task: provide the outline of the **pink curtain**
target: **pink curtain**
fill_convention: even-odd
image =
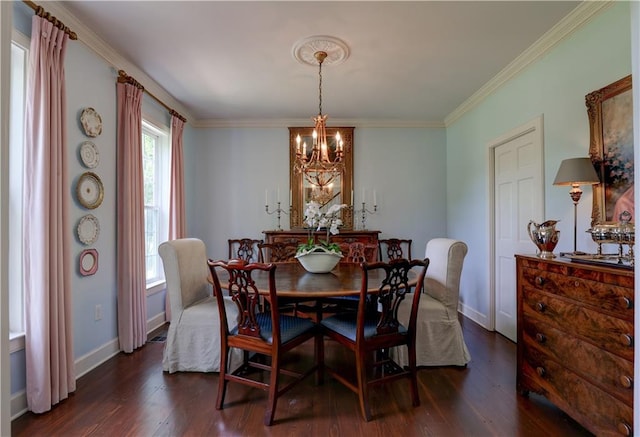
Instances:
[[[44,18],[34,15],[32,21],[32,31],[26,113],[24,187],[24,283],[26,314],[26,392],[28,408],[35,413],[49,411],[52,406],[67,398],[76,389],[73,347],[70,244],[73,240],[69,218],[69,199],[70,193],[67,164],[66,137],[66,98],[64,60],[68,35]]]
[[[182,139],[185,122],[178,116],[172,113],[171,126],[171,152],[170,185],[169,220],[169,239],[171,240],[186,237],[186,232],[185,208],[184,197],[184,180],[183,139]]]
[[[186,225],[184,195],[184,184],[183,141],[182,139],[185,121],[175,114],[172,113],[171,124],[171,147],[170,190],[169,215],[169,231],[168,239],[171,240],[186,237]],[[169,298],[169,293],[166,293],[165,304],[165,321],[171,321],[171,310]]]
[[[144,209],[142,151],[142,102],[143,88],[137,84],[117,82],[117,155],[116,159],[117,173],[117,241],[118,331],[120,347],[124,352],[129,353],[146,343],[146,303],[144,229]]]

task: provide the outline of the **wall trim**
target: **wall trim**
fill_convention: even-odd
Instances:
[[[115,338],[75,360],[75,365],[76,381],[89,372],[121,352],[119,345],[119,340]],[[27,408],[26,391],[22,390],[12,395],[11,400],[11,420],[15,419],[28,411]],[[165,324],[165,313],[162,312],[147,320],[147,335]]]
[[[471,307],[466,305],[463,303],[459,303],[459,312],[485,329],[489,331],[493,331],[495,329],[490,328],[488,324],[488,317],[484,314],[483,314]]]
[[[590,21],[597,15],[614,4],[614,0],[605,0],[601,1],[587,1],[583,2],[510,63],[495,76],[479,89],[464,102],[445,117],[444,122],[446,127],[450,126],[467,112],[473,109],[504,84],[512,79],[530,65],[544,56],[557,44],[569,36],[575,31]]]
[[[270,128],[299,127],[312,126],[308,118],[303,119],[228,119],[218,119],[196,120],[191,124],[195,128]],[[377,128],[445,128],[445,123],[438,121],[408,120],[376,119],[378,120],[364,119],[341,119],[331,118],[331,125],[336,126],[372,127]]]

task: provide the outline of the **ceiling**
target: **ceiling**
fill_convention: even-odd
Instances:
[[[122,56],[143,71],[181,104],[193,121],[204,123],[238,123],[259,120],[289,119],[308,120],[318,112],[318,67],[300,64],[292,55],[295,42],[314,35],[328,35],[343,40],[349,47],[349,57],[341,64],[323,66],[323,112],[332,120],[358,120],[405,123],[438,124],[577,6],[580,1],[417,1],[413,2],[283,1],[67,1],[60,4]]]

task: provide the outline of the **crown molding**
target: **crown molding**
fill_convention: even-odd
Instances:
[[[118,70],[123,70],[129,75],[133,77],[151,93],[167,105],[189,120],[195,120],[188,110],[149,76],[133,63],[127,60],[96,34],[88,27],[79,20],[59,1],[49,1],[42,5],[50,13],[55,16],[76,33],[79,41],[88,47],[109,64],[114,70],[114,83],[118,76]]]
[[[578,29],[589,22],[592,18],[613,5],[616,0],[603,0],[599,1],[584,1],[528,48],[464,102],[445,117],[444,122],[445,127],[450,126],[467,112],[473,109],[504,84],[513,78],[530,65],[540,59],[557,44]]]
[[[191,125],[195,128],[275,128],[312,126],[307,117],[303,119],[207,119],[194,121]],[[445,128],[444,122],[436,121],[408,120],[372,119],[338,119],[332,118],[329,126],[347,126],[377,128]]]

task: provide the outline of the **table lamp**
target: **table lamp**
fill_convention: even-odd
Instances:
[[[553,184],[556,185],[568,185],[573,186],[569,193],[574,204],[574,255],[585,254],[576,250],[577,240],[577,206],[582,194],[582,190],[580,189],[580,185],[592,185],[600,183],[600,181],[590,158],[586,157],[584,158],[573,158],[563,160],[559,168]]]

